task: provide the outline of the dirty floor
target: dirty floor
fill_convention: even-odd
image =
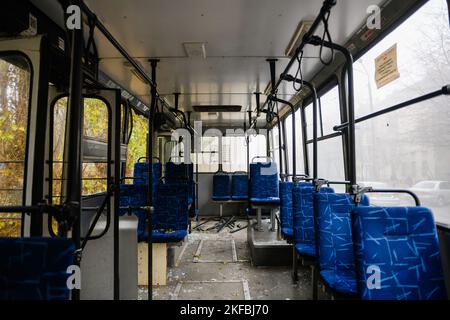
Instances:
[[[294,285],[291,276],[291,267],[255,267],[251,265],[249,251],[247,243],[247,229],[234,233],[230,233],[230,228],[226,228],[218,233],[216,229],[208,230],[218,222],[211,221],[194,230],[183,244],[175,248],[175,260],[174,267],[168,269],[168,279],[167,286],[153,288],[153,300],[254,300],[306,300],[311,299],[311,273],[309,268],[299,266],[299,282]],[[139,287],[139,299],[147,299],[147,287]],[[246,225],[248,221],[242,220],[234,223],[235,229]],[[197,224],[205,223],[205,220],[200,220]],[[193,228],[197,225],[194,221]]]

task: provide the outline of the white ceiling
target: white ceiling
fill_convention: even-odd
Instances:
[[[150,73],[149,57],[158,57],[160,61],[157,72],[158,92],[173,104],[172,92],[181,92],[180,103],[181,109],[190,110],[192,105],[211,104],[238,104],[243,106],[243,111],[255,105],[253,91],[263,91],[270,81],[269,68],[266,58],[278,56],[277,75],[283,71],[288,61],[284,56],[284,52],[299,22],[303,20],[313,20],[321,8],[323,0],[129,0],[125,1],[111,0],[86,0],[86,3],[127,51],[140,62],[143,68]],[[330,20],[330,28],[333,40],[342,45],[365,21],[367,6],[380,3],[384,0],[337,0],[338,4],[333,8]],[[149,103],[149,88],[129,72],[129,68],[124,65],[124,60],[100,33],[96,33],[96,39],[101,59],[101,69],[120,84],[142,99],[145,103]],[[321,69],[317,48],[309,48],[305,52],[304,73],[306,80]],[[187,58],[183,46],[183,42],[206,42],[206,60],[195,58]],[[281,87],[280,92],[285,99],[289,99],[292,93],[291,85]],[[242,122],[245,113],[227,117]],[[295,73],[295,65],[290,73]],[[321,35],[321,27],[317,33]]]

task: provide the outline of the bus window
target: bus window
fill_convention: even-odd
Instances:
[[[54,203],[60,203],[61,201],[63,159],[64,149],[64,142],[66,121],[67,97],[63,97],[56,102],[53,109],[54,124],[53,131],[53,186],[52,197]],[[102,100],[95,98],[84,98],[84,111],[83,140],[85,145],[88,141],[92,141],[104,144],[108,143],[108,132],[109,114],[108,107]],[[82,170],[82,194],[85,196],[107,191],[107,161],[91,159],[83,159]],[[106,149],[105,154],[100,157],[107,158]]]
[[[276,126],[269,132],[270,150],[270,155],[273,160],[274,158],[275,163],[276,163],[278,168],[280,168],[280,164],[279,151],[280,150],[279,143],[279,135],[278,126]],[[284,161],[284,153],[282,153],[282,162],[283,160]],[[283,163],[283,167],[284,166],[284,162]]]
[[[0,135],[1,139],[0,146],[0,205],[21,205],[23,202],[23,195],[25,175],[25,161],[27,145],[28,117],[29,109],[31,74],[31,69],[26,58],[20,55],[13,55],[0,55]],[[2,214],[0,217],[0,236],[9,237],[16,237],[20,236],[21,230],[21,214]]]
[[[245,137],[224,137],[222,146],[223,150],[223,170],[227,172],[246,171],[247,169],[247,153]]]
[[[339,137],[318,142],[318,178],[322,178],[331,181],[345,181],[345,176],[344,157],[342,139]],[[311,173],[313,173],[313,161],[312,157],[313,153],[313,143],[308,145],[309,162]],[[337,192],[345,192],[345,186],[339,185],[331,185]]]
[[[219,168],[219,137],[201,137],[201,152],[198,156],[198,171],[202,173],[212,173],[216,172]],[[191,158],[195,161],[196,157],[194,156]]]
[[[450,182],[450,128],[449,124],[450,116],[447,97],[439,97],[357,124],[356,132],[357,171],[358,179],[362,184],[382,186],[386,188],[409,188],[417,193],[423,205],[432,208],[437,222],[450,222],[450,195],[438,188],[439,182]],[[396,29],[354,63],[355,73],[355,82],[356,114],[360,117],[412,98],[437,90],[450,82],[450,36],[448,10],[446,0],[430,0]],[[380,88],[376,88],[374,61],[382,52],[397,44],[398,56],[399,78]],[[404,198],[398,195],[384,196],[373,195],[372,204],[412,205],[413,203],[408,197]],[[429,185],[422,182],[430,182],[436,188],[423,188]]]
[[[263,157],[267,155],[267,149],[266,136],[261,134],[254,136],[255,135],[250,135],[250,160],[251,162],[253,158],[258,156],[262,156]]]
[[[345,172],[343,148],[341,137],[336,137],[318,142],[318,177],[332,181],[345,181]],[[319,97],[322,113],[322,117],[320,117],[319,109],[317,114],[318,118],[318,124],[317,131],[318,137],[325,136],[334,133],[333,127],[337,123],[341,123],[339,95],[339,88],[336,86]],[[313,108],[311,103],[305,109],[306,120],[307,124],[308,140],[313,140]],[[308,147],[310,174],[313,175],[313,145],[311,142]],[[338,192],[345,192],[345,186],[331,186]],[[322,136],[321,127],[323,128],[323,134]]]
[[[303,151],[302,140],[302,136],[301,127],[302,129],[301,120],[301,113],[299,109],[295,114],[296,120],[295,118],[296,124],[296,174],[305,174]],[[293,141],[292,136],[293,138],[292,121],[292,115],[290,115],[285,119],[286,135],[286,139],[287,139],[286,143],[288,158],[289,174],[293,174]]]
[[[126,173],[126,177],[132,177],[133,175],[134,165],[141,157],[145,157],[147,153],[147,144],[148,124],[148,120],[143,116],[137,114],[133,111],[133,129],[131,137],[127,147],[127,156]],[[128,183],[132,183],[132,181],[125,181]]]
[[[335,123],[340,123],[341,119],[340,111],[339,94],[339,90],[337,86],[335,87],[320,97],[320,108],[321,112],[318,111],[319,121],[318,136],[324,136],[335,133],[333,127],[337,124]],[[321,128],[323,128],[323,135],[322,133]]]

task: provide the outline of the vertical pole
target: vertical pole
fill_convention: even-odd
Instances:
[[[176,110],[178,111],[179,107],[179,99],[180,93],[174,93],[175,107],[174,105],[175,109]]]
[[[153,85],[151,87],[151,105],[149,114],[148,131],[148,156],[149,160],[148,173],[149,180],[148,191],[148,202],[150,207],[153,207],[153,154],[154,122],[154,116],[156,111],[157,101],[156,78],[156,68],[159,60],[155,59],[150,59],[151,69],[151,73]],[[148,230],[148,237],[147,241],[148,247],[148,301],[152,300],[152,265],[153,267],[152,258],[152,234],[153,230],[152,223],[152,212],[148,210],[147,212]]]
[[[64,183],[65,203],[70,209],[70,214],[75,220],[72,231],[72,238],[77,249],[79,249],[81,237],[80,233],[81,199],[81,139],[83,128],[83,103],[82,90],[83,82],[82,59],[84,48],[83,32],[81,27],[81,29],[70,30],[72,40],[69,96],[67,111],[66,129],[64,149],[64,171],[63,169]],[[80,290],[74,289],[72,292],[72,300],[80,300]],[[78,258],[75,264],[80,265]],[[76,4],[80,1],[75,1]]]
[[[261,111],[260,108],[260,97],[261,93],[259,92],[255,92],[254,95],[255,93],[256,101],[256,108],[257,116],[259,117]]]
[[[121,164],[121,102],[121,94],[119,90],[117,90],[113,107],[112,114],[113,123],[109,125],[114,128],[113,132],[112,141],[114,153],[112,157],[113,159],[114,169],[113,174],[114,178],[113,183],[114,197],[113,202],[114,212],[113,236],[114,258],[114,300],[120,300],[120,186]]]
[[[275,94],[276,84],[276,61],[277,63],[278,59],[268,59],[265,61],[269,62],[270,67],[271,79],[271,90],[272,94]]]
[[[246,133],[246,138],[245,136],[246,141],[247,161],[247,166],[248,186],[247,195],[248,200],[247,205],[248,214],[252,213],[251,212],[251,205],[250,200],[251,194],[250,173],[250,140],[249,136],[247,132],[246,124],[244,122],[244,126]],[[252,110],[248,111],[248,127],[249,131],[251,129],[252,121]]]
[[[303,137],[303,146],[304,158],[305,170],[305,174],[310,177],[309,161],[308,148],[306,142],[308,140],[307,131],[307,127],[306,116],[304,106],[302,106],[300,110],[301,110],[302,133]]]
[[[283,146],[284,164],[284,171],[286,175],[289,174],[289,167],[287,150],[286,143],[287,140],[286,135],[286,129],[285,120],[284,120],[280,122],[282,122],[283,141]]]
[[[278,139],[279,147],[279,153],[280,173],[280,177],[283,173],[283,162],[282,164],[283,158],[282,154],[283,150],[283,137],[282,126],[279,116],[278,119],[278,129],[279,135]]]

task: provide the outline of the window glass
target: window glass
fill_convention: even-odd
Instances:
[[[339,137],[318,142],[318,178],[325,179],[331,181],[345,181],[345,172],[343,152],[342,139]],[[311,176],[313,173],[313,144],[308,144],[309,161]],[[338,192],[345,192],[345,186],[337,185],[330,185]]]
[[[292,121],[292,115],[290,114],[285,120],[286,140],[285,142],[287,150],[288,174],[293,174],[293,165],[292,167],[293,161],[292,153],[293,147],[293,141],[292,136],[293,138]],[[295,132],[297,133],[297,137],[301,136],[301,132],[299,133]],[[297,128],[296,129],[298,132]]]
[[[255,136],[254,135],[250,135],[250,161],[251,161],[256,157],[266,157],[267,155],[267,143],[266,136],[261,134],[259,134]]]
[[[450,182],[450,112],[448,95],[419,103],[403,109],[357,124],[356,138],[357,168],[358,181],[367,184],[380,183],[390,188],[405,188],[416,192],[424,206],[431,207],[437,222],[450,224],[450,193],[428,188],[439,181]],[[358,117],[380,110],[403,101],[437,90],[450,82],[450,35],[448,9],[446,0],[430,0],[414,14],[355,63],[355,82],[356,112]],[[399,78],[381,88],[377,88],[374,79],[375,58],[393,45],[397,45],[398,53]],[[411,198],[406,196],[373,194],[371,198],[374,205],[413,205]]]
[[[247,169],[247,148],[245,138],[244,136],[237,136],[235,137],[224,137],[222,146],[223,150],[223,170],[227,172],[246,171]]]
[[[107,157],[107,148],[109,116],[108,107],[102,100],[95,98],[85,98],[84,101],[83,148],[87,148],[87,144],[94,144],[98,143],[102,150],[104,150],[104,154],[97,155],[102,159],[83,159],[82,168],[82,196],[90,195],[107,191],[107,164],[105,160]],[[55,103],[53,111],[54,122],[53,133],[53,187],[52,195],[54,203],[61,203],[63,181],[62,180],[63,160],[67,111],[67,97],[63,97]]]
[[[206,173],[212,173],[218,171],[219,167],[219,137],[201,137],[201,152],[198,156],[198,168],[199,172]],[[195,156],[192,156],[193,161],[195,161]]]
[[[147,145],[148,123],[148,119],[143,116],[139,115],[133,111],[133,131],[128,144],[127,149],[126,177],[133,177],[134,165],[141,157],[146,157],[147,151]],[[132,181],[127,181],[127,183],[132,183]]]
[[[341,123],[340,109],[339,94],[339,90],[337,86],[332,89],[320,97],[321,113],[318,113],[318,115],[322,120],[323,136],[335,133],[333,127]],[[319,119],[318,136],[322,136],[321,128]]]
[[[23,195],[25,172],[25,165],[27,138],[31,75],[31,69],[26,58],[18,55],[0,56],[0,205],[21,205],[23,202]],[[16,237],[20,236],[21,226],[21,214],[2,214],[0,216],[0,236],[11,237]]]
[[[298,174],[304,174],[305,172],[304,160],[303,143],[301,117],[301,111],[299,108],[296,113],[296,166],[296,170]]]

